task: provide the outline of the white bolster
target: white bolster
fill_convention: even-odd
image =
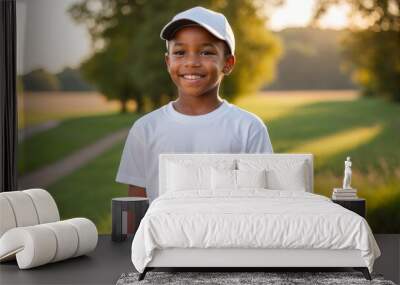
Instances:
[[[55,255],[51,262],[55,262],[66,259],[72,257],[75,253],[78,247],[78,233],[72,228],[70,224],[64,221],[57,222],[44,224],[42,225],[51,229],[56,237],[57,246]]]
[[[28,189],[21,192],[28,194],[34,203],[39,220],[39,224],[55,222],[60,220],[58,209],[54,199],[50,194],[50,193],[45,190],[41,189]]]
[[[34,205],[32,200],[29,195],[21,191],[13,191],[11,192],[5,192],[1,193],[1,196],[5,197],[9,202],[14,214],[17,227],[31,226],[38,224],[38,216]]]
[[[0,261],[8,260],[16,256],[17,261],[20,269],[26,269],[42,265],[50,262],[54,262],[85,254],[95,249],[98,239],[98,235],[96,227],[91,221],[85,218],[76,218],[63,221],[26,227],[20,227],[9,230],[0,238]]]
[[[7,198],[4,197],[0,195],[0,237],[6,232],[10,229],[15,228],[16,226],[16,221],[13,210],[10,203]]]
[[[75,218],[64,221],[71,224],[77,230],[78,234],[79,242],[77,250],[74,255],[74,257],[85,254],[95,249],[98,241],[98,234],[97,229],[94,223],[88,219],[84,218]]]
[[[56,238],[53,232],[48,228],[41,225],[35,225],[37,226],[22,227],[14,228],[6,232],[0,239],[0,261],[9,259],[16,255],[17,262],[20,269],[26,269],[42,265],[50,262],[53,258],[56,252],[57,244]]]

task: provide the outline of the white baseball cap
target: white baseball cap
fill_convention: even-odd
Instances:
[[[198,6],[193,8],[186,10],[175,15],[171,21],[165,25],[160,34],[161,39],[166,40],[167,47],[168,49],[168,42],[173,36],[177,30],[183,27],[195,24],[199,25],[204,28],[217,38],[226,42],[233,56],[235,49],[235,40],[233,32],[231,27],[228,21],[224,15],[220,13],[207,9],[203,7]]]

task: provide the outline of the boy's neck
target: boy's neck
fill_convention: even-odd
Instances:
[[[211,112],[218,108],[223,102],[223,101],[219,95],[215,96],[209,96],[191,97],[179,96],[177,100],[172,103],[175,110],[180,113],[187,115],[203,115]]]

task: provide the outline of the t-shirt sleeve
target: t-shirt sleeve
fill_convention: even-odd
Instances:
[[[145,159],[144,157],[145,153],[144,144],[138,133],[132,128],[129,133],[124,147],[119,167],[116,178],[116,181],[121,183],[133,185],[141,187],[146,187],[145,178]]]
[[[249,136],[248,145],[247,143],[246,152],[249,153],[273,153],[273,149],[272,146],[268,132],[268,130],[264,123],[260,123],[254,133]]]

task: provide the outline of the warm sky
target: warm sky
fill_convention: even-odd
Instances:
[[[41,66],[53,72],[57,72],[61,70],[66,66],[77,66],[82,59],[90,54],[90,41],[85,28],[74,23],[65,10],[79,0],[17,0],[17,38],[18,46],[17,57],[18,73],[24,73]],[[286,4],[270,12],[270,20],[269,27],[276,31],[287,27],[300,26],[306,26],[310,20],[315,2],[315,0],[286,0]],[[321,22],[322,27],[339,29],[346,26],[346,7],[339,7],[331,9]]]
[[[269,27],[273,30],[280,30],[287,27],[300,26],[307,26],[312,16],[316,0],[286,0],[284,5],[279,7],[271,13],[270,23]],[[328,28],[339,29],[343,28],[347,26],[347,22],[346,17],[348,10],[346,6],[336,6],[331,8],[328,12],[322,19],[320,23],[322,28]]]

